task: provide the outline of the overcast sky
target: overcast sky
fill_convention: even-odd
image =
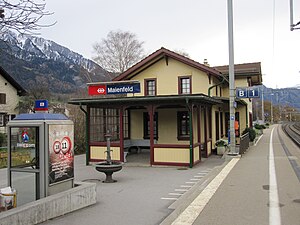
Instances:
[[[56,25],[41,30],[41,36],[62,45],[91,59],[94,55],[92,45],[106,37],[109,31],[116,30],[129,31],[136,34],[138,39],[145,42],[144,47],[148,55],[162,47],[172,50],[182,50],[188,53],[192,59],[201,63],[206,58],[211,66],[228,65],[227,1],[227,0],[113,0],[87,0],[83,1],[65,0],[46,0],[48,10],[54,12],[52,16],[43,19],[43,23],[49,23],[57,21]],[[300,30],[289,31],[289,0],[235,0],[234,5],[234,57],[235,63],[262,62],[263,83],[268,87],[279,88],[300,85]],[[300,21],[300,1],[294,1],[295,23]],[[275,1],[275,17],[273,17],[273,5]]]

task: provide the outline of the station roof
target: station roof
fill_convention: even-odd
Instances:
[[[99,97],[80,99],[72,99],[68,102],[69,104],[78,105],[101,106],[116,106],[121,105],[125,106],[144,105],[149,105],[153,104],[158,105],[174,105],[191,103],[198,104],[221,104],[221,101],[212,97],[202,94],[194,94],[190,95],[173,95],[151,96],[147,96],[125,97],[111,97],[107,98]]]
[[[247,77],[251,78],[252,85],[261,85],[262,83],[261,64],[260,62],[255,62],[253,63],[235,64],[234,67],[234,73],[236,78],[243,77]],[[229,74],[229,66],[227,65],[223,65],[225,66],[218,66],[214,67],[216,70],[220,71],[223,75],[228,76]]]
[[[168,58],[171,58],[190,66],[202,71],[206,73],[214,76],[218,78],[218,79],[222,79],[221,74],[219,71],[212,67],[210,67],[195,61],[189,58],[175,52],[169,50],[163,47],[162,48],[156,51],[145,58],[118,76],[113,79],[113,81],[127,80],[132,78],[133,77],[137,74],[154,64],[156,62],[162,59],[165,59],[167,64],[168,64]]]

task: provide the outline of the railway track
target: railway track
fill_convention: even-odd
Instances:
[[[282,128],[283,130],[291,139],[299,148],[300,146],[300,124],[299,122],[295,123],[297,122],[293,123],[288,123],[282,124]]]

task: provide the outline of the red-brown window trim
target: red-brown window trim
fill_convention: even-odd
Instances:
[[[95,142],[105,142],[106,140],[105,135],[108,129],[109,130],[110,130],[113,134],[111,138],[112,141],[116,141],[120,140],[120,110],[115,108],[104,108],[92,107],[88,109],[89,113],[89,139],[90,143]],[[130,118],[130,111],[125,110],[123,116],[123,138],[125,139],[129,139],[130,137],[130,128],[129,124]],[[112,130],[112,128],[116,129],[117,130]]]
[[[148,82],[149,81],[154,81],[155,85],[155,94],[154,94],[156,97],[157,93],[157,78],[148,78],[150,79],[145,79],[144,82],[144,96],[149,96],[148,93],[148,84],[147,86]]]
[[[177,114],[177,139],[180,140],[189,140],[190,136],[190,132],[189,125],[190,127],[189,120],[189,115],[188,111],[178,111]],[[182,134],[183,131],[181,125],[182,125],[182,121],[184,115],[186,117],[185,124],[185,130],[184,130],[186,134]]]
[[[143,115],[144,130],[144,134],[143,138],[146,139],[150,139],[150,126],[149,124],[150,120],[148,112],[144,112]],[[158,112],[155,112],[154,115],[154,119],[153,117],[154,121],[153,121],[154,123],[154,139],[157,140],[158,140]]]
[[[192,94],[192,77],[191,75],[189,76],[179,76],[178,79],[178,94],[180,95],[184,94],[182,92],[182,86],[181,88],[182,81],[181,83],[182,79],[189,79],[190,85],[190,89],[188,94]]]

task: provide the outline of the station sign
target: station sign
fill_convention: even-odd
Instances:
[[[88,91],[89,95],[100,95],[119,94],[138,93],[140,93],[140,83],[134,83],[120,84],[116,83],[118,84],[108,84],[96,85],[92,85],[88,86]]]
[[[121,84],[111,85],[107,85],[107,94],[119,94],[136,93],[140,93],[140,83],[135,83],[133,84],[125,84],[119,85]]]
[[[89,86],[88,89],[88,94],[91,95],[106,95],[106,85],[96,85],[94,86]]]
[[[254,88],[250,87],[252,88],[237,88],[236,91],[236,97],[239,98],[259,98],[260,96],[259,90],[258,88]]]
[[[260,97],[259,93],[259,89],[257,88],[249,88],[248,91],[248,97],[251,98],[259,98]]]
[[[238,88],[237,90],[236,88],[236,97],[239,98],[248,98],[248,93],[247,89]]]

